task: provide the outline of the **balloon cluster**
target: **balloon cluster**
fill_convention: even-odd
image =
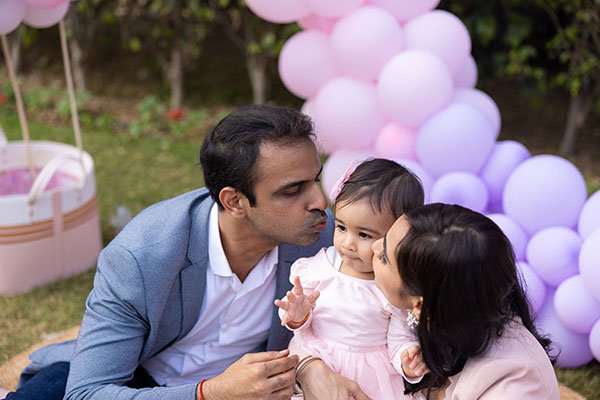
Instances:
[[[318,139],[324,151],[330,155],[324,167],[323,183],[327,192],[352,160],[372,156],[386,157],[403,163],[420,177],[425,188],[427,201],[459,204],[489,215],[501,228],[512,242],[523,281],[539,328],[550,336],[561,350],[557,365],[575,367],[600,358],[600,191],[588,199],[585,180],[576,167],[565,159],[550,155],[532,156],[525,146],[515,141],[497,141],[501,122],[499,109],[490,96],[475,88],[477,77],[476,65],[472,56],[470,36],[464,24],[453,14],[435,8],[440,0],[247,0],[248,6],[260,17],[275,23],[298,22],[304,29],[290,38],[283,47],[279,60],[279,70],[282,81],[291,92],[306,100],[302,109],[314,119]]]
[[[11,32],[18,27],[21,22],[35,28],[47,28],[54,25],[64,18],[69,8],[69,0],[0,0],[0,35],[5,35]]]

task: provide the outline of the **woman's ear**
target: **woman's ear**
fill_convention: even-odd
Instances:
[[[412,305],[412,314],[418,319],[420,318],[421,310],[422,310],[423,298],[422,296],[413,296],[411,297]]]
[[[227,186],[222,189],[219,193],[219,199],[224,208],[229,214],[235,218],[241,218],[245,217],[246,213],[246,208],[245,206],[248,202],[247,197],[234,188]]]

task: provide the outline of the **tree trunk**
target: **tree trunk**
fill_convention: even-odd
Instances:
[[[253,97],[253,102],[256,104],[264,104],[267,99],[267,94],[269,87],[269,80],[267,74],[267,59],[260,55],[247,55],[247,61],[246,61],[248,73],[251,85]]]
[[[578,132],[585,122],[593,103],[593,97],[592,93],[586,92],[581,92],[576,96],[570,98],[568,113],[564,132],[559,149],[560,154],[567,156],[573,155],[575,151],[576,141]]]
[[[77,39],[73,36],[70,41],[69,45],[71,56],[71,60],[73,75],[75,86],[77,91],[82,92],[87,90],[85,69],[83,65],[83,52],[79,43]]]
[[[13,32],[13,33],[9,35],[10,50],[14,66],[14,69],[17,74],[20,72],[20,66],[21,44],[23,33],[23,27],[20,27]]]
[[[171,92],[170,103],[170,109],[176,109],[181,108],[183,104],[183,52],[180,46],[176,45],[171,52],[171,56],[167,72],[167,79],[169,83]]]

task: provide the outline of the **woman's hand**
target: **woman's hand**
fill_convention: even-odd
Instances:
[[[281,319],[282,325],[286,325],[292,329],[296,329],[303,325],[308,320],[309,314],[313,308],[320,294],[320,292],[316,290],[308,295],[305,294],[299,277],[297,275],[294,279],[294,286],[292,290],[287,292],[285,300],[275,299],[275,305],[285,311]]]
[[[414,345],[409,347],[409,348],[402,352],[401,359],[402,368],[405,375],[408,379],[420,377],[424,375],[429,372],[429,371],[423,359],[421,349],[419,345]]]

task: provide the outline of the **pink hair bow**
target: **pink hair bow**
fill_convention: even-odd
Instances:
[[[370,157],[365,159],[355,159],[350,163],[345,171],[332,188],[329,194],[330,200],[333,202],[335,202],[343,187],[346,182],[360,164],[364,162],[372,160],[374,158]]]

